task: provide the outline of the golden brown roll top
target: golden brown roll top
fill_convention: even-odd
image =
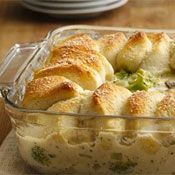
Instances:
[[[78,46],[78,48],[74,46],[64,46],[62,47],[54,48],[52,52],[52,54],[49,60],[49,64],[53,64],[65,62],[69,62],[80,63],[85,65],[95,70],[101,77],[103,82],[107,78],[111,78],[114,72],[112,67],[105,57],[96,51],[94,50],[88,50],[83,47],[85,46]]]
[[[117,33],[105,35],[100,38],[97,42],[99,49],[100,53],[104,55],[108,60],[111,64],[113,67],[115,71],[116,69],[116,58],[119,52],[123,47],[127,40],[125,36],[122,32],[117,32]]]
[[[110,82],[102,84],[99,88],[98,88],[95,90],[89,102],[88,106],[86,106],[86,105],[82,107],[81,112],[86,114],[86,113],[90,114],[105,115],[117,115],[121,114],[125,105],[125,103],[127,99],[131,94],[131,92],[127,89],[123,87],[117,85],[113,83],[108,83]]]
[[[64,61],[62,62],[69,61],[80,62],[93,69],[99,73],[101,77],[103,82],[105,81],[105,78],[110,79],[112,78],[112,74],[114,73],[113,69],[111,65],[105,57],[98,52],[98,46],[94,40],[89,36],[86,34],[80,34],[70,37],[59,44],[58,45],[58,46],[53,49],[52,54],[48,62],[52,64],[59,63],[57,62]]]
[[[138,117],[154,117],[158,103],[163,99],[164,95],[163,93],[156,91],[138,91],[134,93],[129,97],[127,102],[125,114],[129,116]],[[152,125],[152,120],[144,119],[137,119],[135,120],[127,121],[126,124],[126,128],[128,129],[135,130],[144,128],[146,126]]]
[[[173,117],[174,119],[175,115],[175,92],[171,92],[167,94],[159,103],[156,110],[156,113],[155,113],[157,117]]]
[[[149,117],[154,116],[154,113],[156,109],[157,104],[161,101],[164,96],[164,94],[160,92],[156,91],[138,91],[134,93],[133,93],[131,97],[129,97],[127,104],[127,114],[134,116],[151,116]]]
[[[46,76],[50,76],[54,75],[63,76],[67,78],[81,86],[83,89],[94,90],[98,87],[103,83],[102,79],[99,74],[95,70],[90,67],[85,65],[85,64],[73,62],[65,62],[61,63],[57,63],[53,65],[47,66],[35,72],[35,78],[45,77]]]
[[[142,69],[147,70],[151,72],[155,72],[162,73],[168,71],[169,71],[170,67],[169,67],[170,47],[170,38],[164,33],[158,33],[154,34],[149,34],[148,37],[152,43],[152,47],[151,51],[147,54],[140,66]]]
[[[100,50],[98,48],[98,46],[94,40],[87,34],[82,33],[80,34],[74,35],[67,38],[58,44],[57,46],[78,46],[76,47],[80,46],[84,46],[87,49],[92,50],[96,50],[96,51]]]
[[[175,119],[174,121],[175,113],[175,96],[174,89],[172,92],[168,92],[160,102],[158,103],[155,114],[156,117],[165,118],[171,118],[174,120],[165,120],[167,121],[160,119],[156,120],[157,126],[157,131],[161,131],[154,134],[156,138],[157,137],[160,140],[163,145],[167,147],[173,145],[175,141]]]
[[[175,42],[173,41],[171,41],[170,44],[170,66],[174,71],[175,69]]]
[[[151,41],[148,39],[147,35],[143,32],[139,32],[132,36],[131,36],[127,42],[118,54],[117,59],[117,70],[121,70],[122,69],[126,70],[130,72],[136,72],[140,65],[142,61],[145,57],[147,53],[151,51],[152,45]]]
[[[32,81],[27,84],[26,88],[25,97],[24,95],[23,105],[25,108],[32,109],[46,109],[56,102],[60,100],[63,100],[71,98],[77,96],[84,91],[83,90],[83,89],[75,83],[69,80],[64,77],[60,76],[47,76],[49,77],[44,77],[32,80]]]

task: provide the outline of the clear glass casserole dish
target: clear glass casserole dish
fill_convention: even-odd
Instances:
[[[32,79],[34,70],[40,67],[48,57],[53,46],[58,42],[72,35],[80,33],[86,33],[95,39],[106,34],[114,33],[119,31],[123,32],[128,36],[132,35],[135,31],[154,32],[161,32],[164,30],[137,29],[105,27],[84,26],[70,26],[60,28],[48,33],[46,38],[36,43],[17,44],[10,50],[0,68],[0,85],[1,93],[5,101],[5,106],[15,130],[19,148],[22,157],[30,166],[43,173],[60,173],[77,174],[81,173],[90,174],[171,174],[175,173],[175,167],[172,165],[175,160],[175,131],[174,133],[175,123],[174,118],[148,117],[112,116],[100,116],[94,115],[88,116],[87,124],[82,127],[72,127],[71,123],[82,123],[81,119],[83,115],[78,114],[58,113],[39,110],[31,110],[20,107],[20,103],[24,94],[26,82]],[[136,130],[120,127],[120,123],[131,123],[145,123],[145,127],[140,128]],[[106,122],[113,122],[119,123],[118,127],[112,128],[104,128]],[[175,38],[175,31],[167,30],[165,31],[171,38]],[[65,126],[63,121],[60,126],[58,124],[64,117],[66,124]],[[91,126],[88,122],[96,125],[96,127]]]

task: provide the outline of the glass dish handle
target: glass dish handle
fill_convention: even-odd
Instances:
[[[0,65],[0,88],[1,90],[5,88],[6,89],[8,89],[13,86],[16,81],[19,77],[23,71],[33,58],[36,53],[38,52],[42,45],[44,41],[41,42],[24,44],[15,44],[9,51],[3,62]]]

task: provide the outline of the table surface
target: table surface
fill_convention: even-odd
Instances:
[[[144,28],[175,29],[175,22],[174,18],[175,14],[175,0],[131,0],[124,6],[118,9],[113,10],[105,13],[100,16],[88,19],[75,19],[67,20],[55,18],[42,14],[36,13],[22,7],[19,1],[11,0],[0,0],[0,6],[1,10],[0,11],[0,63],[9,49],[9,48],[16,43],[30,42],[39,40],[46,35],[47,32],[55,28],[67,25],[78,24],[83,24],[103,26],[115,26]],[[10,130],[11,126],[9,119],[5,112],[4,108],[4,104],[2,99],[0,99],[0,144]]]

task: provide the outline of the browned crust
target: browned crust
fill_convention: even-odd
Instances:
[[[145,39],[146,41],[148,39],[146,33],[142,32],[137,32],[137,33],[131,36],[128,40],[128,41],[124,47],[123,46],[122,52],[126,52],[133,49],[131,48],[134,47],[140,44],[145,43]]]
[[[57,64],[51,65],[43,68],[35,72],[35,78],[38,78],[46,76],[54,75],[58,75],[63,72],[63,73],[67,71],[68,72],[72,72],[78,76],[83,76],[81,75],[86,74],[86,76],[90,76],[90,71],[85,67],[83,66],[85,65],[79,64],[70,64],[66,62],[64,64],[64,62],[60,64],[59,63]]]
[[[98,88],[96,90],[93,94],[93,99],[94,105],[96,105],[100,104],[101,100],[104,100],[106,97],[106,100],[110,101],[110,99],[114,96],[111,94],[115,93],[115,88],[113,88],[117,85],[110,83],[105,83],[103,84]]]
[[[135,72],[137,70],[145,56],[149,49],[150,51],[151,47],[151,43],[148,38],[147,35],[143,32],[139,32],[134,35],[131,36],[126,43],[119,53],[117,57],[117,68],[118,70],[125,69],[131,72]]]
[[[125,37],[124,33],[120,32],[117,32],[117,33],[105,35],[98,40],[98,42],[105,46],[105,50],[109,50],[108,51],[112,49],[114,49],[112,48],[116,45],[120,45],[119,44],[124,42],[126,41],[126,37]]]
[[[169,41],[170,39],[168,35],[166,33],[162,32],[160,33],[149,34],[147,35],[150,40],[154,43],[159,43],[165,40]]]
[[[75,46],[79,47],[77,46],[82,45],[84,48],[92,50],[97,50],[97,46],[95,42],[89,35],[81,33],[81,34],[74,35],[69,37],[60,43],[59,44],[58,46]]]
[[[161,117],[175,117],[175,94],[173,93],[169,93],[171,94],[166,95],[163,99],[158,105],[156,112],[156,116]]]
[[[119,114],[118,110],[119,112],[118,106],[120,106],[121,104],[117,103],[120,102],[117,100],[121,99],[120,103],[122,103],[122,107],[123,105],[124,107],[124,103],[123,101],[128,98],[131,94],[131,92],[127,89],[123,87],[117,85],[113,83],[104,83],[93,93],[92,98],[92,106],[99,114],[101,113],[110,115]]]
[[[139,91],[134,93],[133,93],[131,97],[128,98],[127,106],[128,114],[134,115],[136,116],[140,116],[145,113],[146,107],[145,109],[146,104],[149,99],[149,96],[147,92],[145,91]]]
[[[61,92],[62,91],[76,91],[81,90],[81,86],[80,88],[76,83],[74,83],[67,79],[63,77],[59,76],[47,76],[49,77],[44,77],[32,80],[32,81],[28,83],[26,87],[26,91],[24,99],[24,103],[29,99],[36,98],[40,98],[48,96],[53,96],[57,93]]]
[[[130,44],[134,45],[139,43],[140,42],[144,42],[145,38],[147,38],[147,36],[145,32],[137,32],[136,34],[131,36],[128,41],[127,45],[129,46]]]
[[[76,62],[84,64],[91,67],[92,68],[98,72],[100,72],[103,68],[103,66],[101,60],[101,56],[98,52],[91,50],[87,50],[82,47],[83,46],[78,46],[78,48],[73,46],[61,46],[63,47],[56,48],[53,50],[52,55],[49,60],[49,63],[52,64],[60,63],[65,62],[72,62],[72,61],[76,63]]]
[[[103,81],[102,80],[100,76],[96,71],[89,67],[79,63],[75,63],[72,61],[70,62],[66,62],[58,63],[54,65],[50,65],[39,70],[35,72],[35,78],[45,77],[46,76],[50,76],[54,75],[63,76],[75,82],[85,89],[94,90],[99,86],[101,85]]]

